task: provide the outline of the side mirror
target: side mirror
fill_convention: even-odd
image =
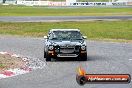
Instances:
[[[87,39],[87,36],[83,36],[84,39]]]
[[[47,39],[47,36],[44,36],[44,39]]]

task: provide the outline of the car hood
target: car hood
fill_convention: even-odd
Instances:
[[[57,45],[62,46],[69,45],[73,46],[71,45],[86,45],[86,42],[83,40],[62,40],[64,41],[58,40],[49,40],[49,43],[52,45]]]

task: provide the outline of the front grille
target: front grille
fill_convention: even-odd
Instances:
[[[57,57],[77,57],[79,55],[75,54],[58,54]]]
[[[76,50],[73,48],[60,48],[60,52],[63,53],[72,53]]]
[[[64,46],[60,46],[60,48],[75,48],[75,46],[66,45]]]
[[[58,53],[66,53],[64,54],[68,53],[66,54],[70,53],[68,54],[73,53],[78,53],[80,49],[80,46],[72,46],[68,45],[70,46],[56,46],[55,48],[55,52]]]
[[[60,53],[73,53],[75,50],[75,46],[67,45],[63,46],[60,46]]]

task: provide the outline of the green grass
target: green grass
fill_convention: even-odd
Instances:
[[[4,6],[0,5],[0,16],[100,16],[115,15],[132,15],[132,8],[55,8],[41,7],[37,7],[21,6],[12,6],[14,5]]]
[[[6,66],[4,64],[0,64],[0,68],[2,68]]]
[[[53,22],[55,23],[50,22],[46,22],[40,23],[42,22],[34,23],[36,22],[30,23],[12,23],[0,22],[0,34],[7,35],[16,35],[27,36],[42,37],[48,33],[49,29],[56,28],[79,28],[83,34],[87,36],[88,38],[95,39],[119,39],[132,40],[132,21],[109,21],[111,22],[105,21],[94,21],[92,22]]]

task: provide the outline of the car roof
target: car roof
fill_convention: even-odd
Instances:
[[[50,32],[55,31],[76,31],[80,32],[80,30],[78,29],[51,29]]]

